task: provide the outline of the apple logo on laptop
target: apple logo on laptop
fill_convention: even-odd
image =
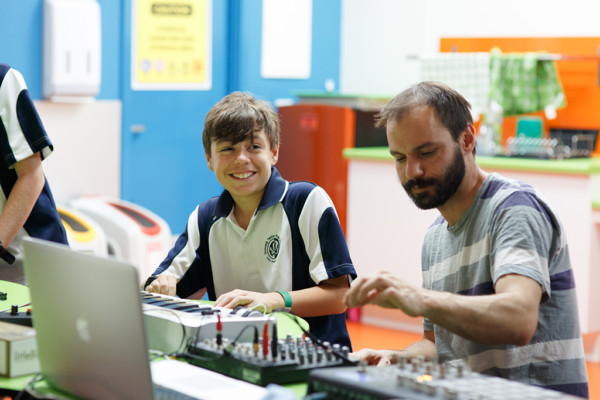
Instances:
[[[91,340],[91,335],[89,329],[89,324],[87,318],[83,315],[76,319],[76,328],[79,338],[84,342],[90,342]]]

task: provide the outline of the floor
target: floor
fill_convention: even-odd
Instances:
[[[381,349],[402,348],[420,339],[420,334],[411,333],[368,325],[350,321],[347,321],[348,328],[354,351],[364,348]],[[600,400],[600,363],[587,363],[590,395],[590,400]]]

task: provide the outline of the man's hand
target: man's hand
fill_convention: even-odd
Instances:
[[[412,317],[423,316],[438,325],[468,340],[479,343],[493,345],[514,345],[523,346],[530,342],[537,328],[539,306],[542,296],[542,288],[538,282],[528,277],[515,274],[508,274],[501,277],[495,282],[495,294],[476,296],[468,296],[442,291],[437,291],[414,286],[386,271],[359,278],[353,282],[344,299],[348,307],[358,307],[367,304],[373,304],[388,308],[395,308]]]
[[[386,271],[381,271],[377,273],[358,278],[352,284],[344,299],[345,304],[349,307],[358,307],[368,304],[374,304],[382,307],[399,309],[409,316],[422,316],[425,309],[423,302],[426,291],[422,288],[414,286],[402,279],[397,277]]]
[[[171,296],[176,296],[176,289],[177,281],[176,277],[170,274],[160,274],[150,285],[146,286],[145,290],[151,293],[156,293]]]
[[[275,309],[284,307],[285,303],[282,297],[279,293],[261,293],[237,289],[230,292],[225,293],[218,297],[214,305],[214,306],[232,308],[239,306],[243,306],[251,309],[257,306],[257,310],[264,313],[268,313]]]
[[[383,366],[397,363],[401,353],[395,350],[376,350],[364,348],[356,352],[350,354],[351,357],[357,359],[366,361],[370,365]]]

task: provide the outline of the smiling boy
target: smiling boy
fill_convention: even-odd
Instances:
[[[351,347],[345,323],[345,306],[342,301],[351,281],[356,275],[333,203],[323,189],[309,182],[288,182],[283,179],[275,167],[279,153],[279,118],[269,104],[245,93],[235,92],[225,97],[210,110],[205,119],[203,142],[207,164],[225,190],[222,194],[199,205],[189,217],[187,226],[166,258],[153,274],[158,277],[145,289],[152,292],[196,298],[206,293],[216,306],[233,307],[240,305],[250,308],[262,306],[267,312],[285,307],[308,322],[312,333],[323,340]]]

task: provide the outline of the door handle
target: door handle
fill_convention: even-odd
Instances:
[[[130,126],[130,132],[134,134],[140,134],[144,132],[146,128],[145,125],[141,124],[135,124]]]

